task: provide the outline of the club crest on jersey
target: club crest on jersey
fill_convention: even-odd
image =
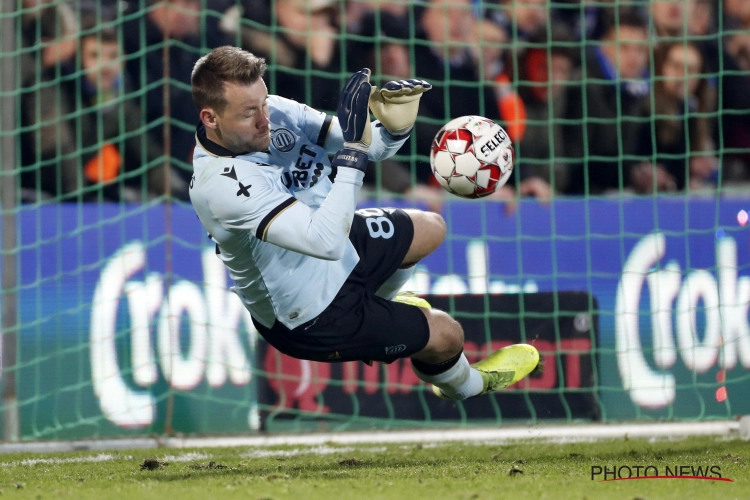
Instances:
[[[286,152],[290,151],[294,148],[296,141],[295,135],[288,130],[284,128],[280,128],[272,131],[272,144],[278,151],[282,152]]]

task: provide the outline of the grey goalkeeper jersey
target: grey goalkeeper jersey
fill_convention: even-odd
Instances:
[[[271,144],[268,151],[236,155],[208,139],[202,126],[198,127],[193,161],[194,172],[190,187],[191,201],[203,226],[217,246],[217,257],[223,261],[236,285],[234,289],[255,320],[270,328],[276,319],[291,329],[313,319],[329,305],[359,259],[353,246],[347,239],[343,257],[337,260],[326,260],[278,246],[265,240],[269,227],[285,211],[299,201],[313,209],[318,209],[331,190],[329,153],[334,153],[343,147],[343,137],[337,119],[291,100],[272,95],[267,98],[270,112]],[[391,157],[401,146],[406,139],[392,137],[377,121],[372,126],[373,140],[367,156],[374,161]]]

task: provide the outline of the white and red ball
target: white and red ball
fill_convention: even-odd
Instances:
[[[433,173],[439,183],[448,191],[461,197],[472,199],[484,197],[490,195],[507,182],[513,170],[513,147],[506,131],[490,119],[479,116],[464,116],[452,120],[442,127],[433,140],[430,156],[430,162]]]

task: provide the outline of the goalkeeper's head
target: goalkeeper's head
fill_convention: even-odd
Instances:
[[[205,127],[208,138],[236,154],[267,150],[270,144],[270,129],[267,88],[262,78],[266,68],[265,60],[239,48],[227,46],[215,49],[198,60],[193,69],[191,79],[193,100],[198,110],[201,121]]]

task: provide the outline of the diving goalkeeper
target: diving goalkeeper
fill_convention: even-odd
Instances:
[[[358,195],[368,163],[393,156],[407,138],[416,119],[420,97],[432,86],[421,80],[391,81],[378,90],[369,83],[370,69],[363,69],[352,76],[341,91],[336,118],[279,96],[269,95],[263,79],[266,61],[236,47],[219,47],[200,59],[194,67],[191,80],[193,98],[200,115],[193,160],[194,174],[190,186],[191,202],[236,285],[232,288],[249,311],[260,335],[279,351],[296,358],[323,362],[376,361],[387,363],[408,356],[418,377],[431,385],[437,396],[460,400],[509,386],[528,375],[540,363],[537,349],[525,343],[506,347],[472,366],[463,354],[463,328],[445,312],[432,309],[426,301],[413,297],[395,297],[420,260],[436,249],[446,236],[446,226],[440,215],[417,210],[369,209],[355,211]],[[328,180],[332,165],[338,168],[334,182]],[[370,123],[370,109],[378,120]]]

